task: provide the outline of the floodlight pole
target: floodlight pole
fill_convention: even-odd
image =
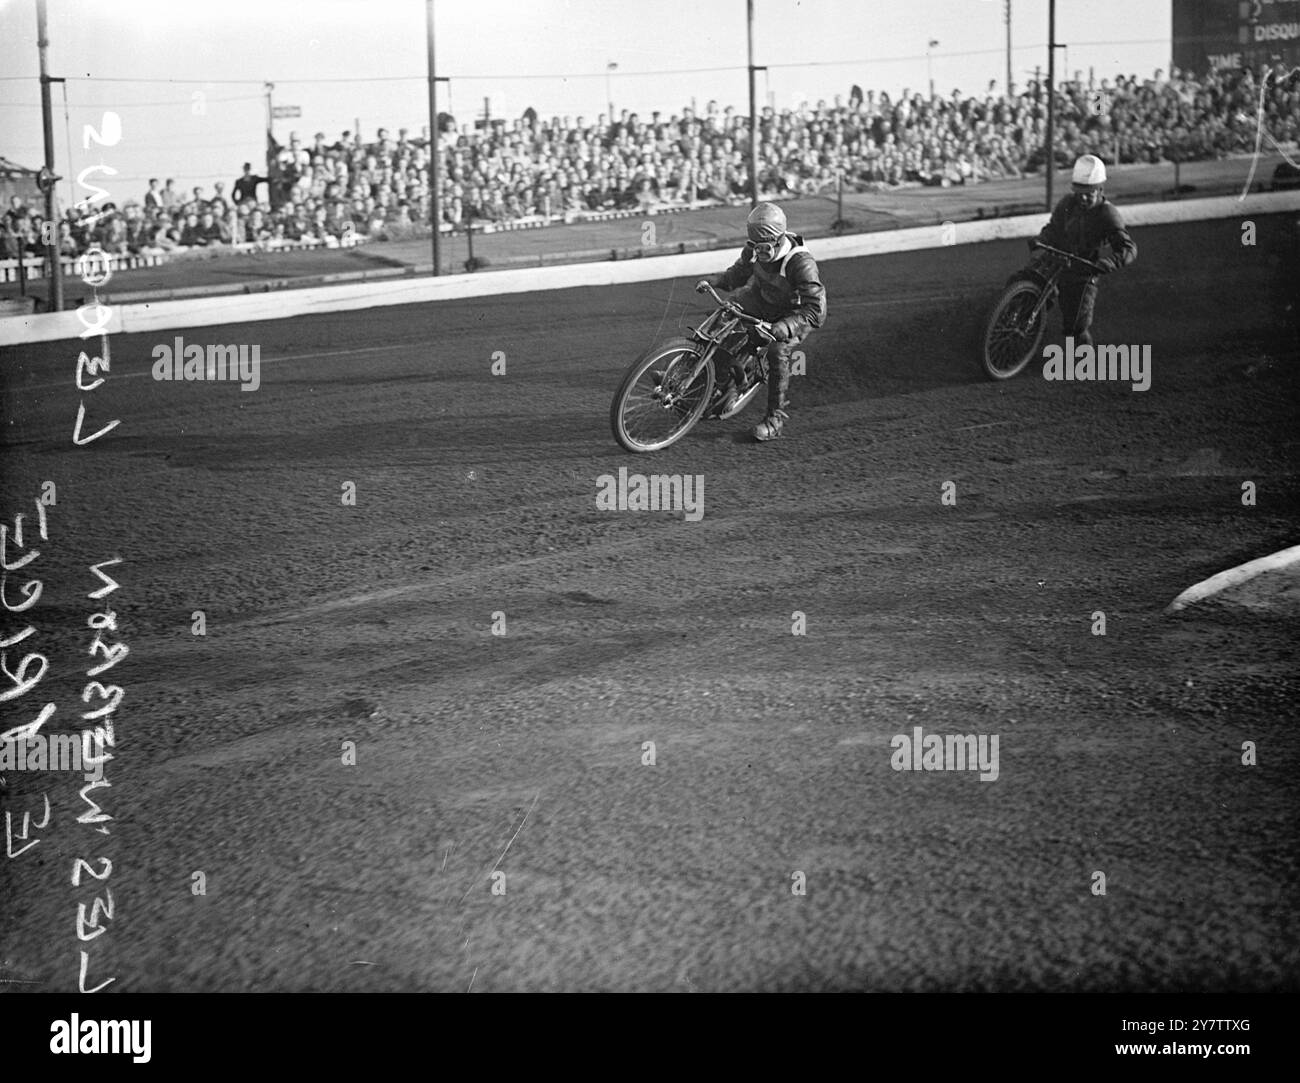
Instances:
[[[750,113],[750,182],[751,206],[757,206],[759,199],[758,165],[759,161],[758,147],[759,131],[756,98],[756,72],[767,68],[757,68],[754,64],[754,0],[747,0],[748,72],[749,105]]]
[[[1053,187],[1055,163],[1054,128],[1054,91],[1055,51],[1057,47],[1055,36],[1055,0],[1049,0],[1049,39],[1046,135],[1046,209],[1050,214],[1053,209]]]
[[[432,274],[439,277],[441,268],[441,250],[440,233],[441,217],[440,194],[440,128],[438,118],[436,86],[439,80],[436,74],[434,20],[434,0],[426,0],[428,98],[430,122],[429,161],[430,218],[432,237]]]
[[[1006,48],[1006,82],[1004,94],[1008,99],[1012,93],[1012,0],[1005,0]]]
[[[45,228],[47,232],[46,256],[50,269],[50,290],[47,303],[50,311],[62,311],[64,299],[62,271],[58,247],[58,224],[55,219],[55,186],[56,182],[54,152],[53,125],[50,84],[56,80],[48,75],[47,60],[48,39],[46,0],[36,0],[40,83],[44,146],[44,167],[41,176],[45,199]],[[19,252],[20,263],[25,256]]]

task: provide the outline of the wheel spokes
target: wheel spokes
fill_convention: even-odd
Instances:
[[[680,351],[675,354],[652,362],[628,391],[623,405],[622,416],[624,430],[630,439],[643,446],[657,445],[677,434],[695,413],[708,385],[707,373],[703,369],[689,385],[684,384],[699,357],[692,352]]]
[[[1033,298],[1027,296],[1013,299],[998,316],[987,335],[986,348],[990,365],[998,372],[1010,372],[1028,362],[1028,355],[1037,339],[1038,329],[1038,319],[1033,317]]]

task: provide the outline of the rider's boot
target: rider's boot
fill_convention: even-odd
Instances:
[[[789,416],[786,411],[779,409],[770,412],[754,429],[752,434],[757,441],[763,442],[775,439],[781,435],[785,422]]]
[[[756,441],[764,442],[779,437],[789,416],[787,412],[790,375],[790,358],[794,343],[784,342],[776,344],[768,349],[768,404],[766,416],[751,432]]]

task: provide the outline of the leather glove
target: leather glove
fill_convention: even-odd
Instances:
[[[794,337],[793,330],[788,322],[784,320],[780,320],[771,324],[771,332],[776,341],[786,341]]]

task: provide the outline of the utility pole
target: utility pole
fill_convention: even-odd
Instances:
[[[297,176],[297,160],[291,160],[287,165],[281,161],[280,156],[282,149],[274,135],[275,108],[273,102],[274,83],[267,81],[264,85],[267,104],[267,136],[265,158],[268,199],[273,209],[283,206],[288,199],[293,183],[286,183],[286,168],[289,176]]]
[[[428,91],[430,126],[429,159],[430,215],[432,231],[432,242],[433,276],[440,276],[441,258],[440,227],[441,223],[440,202],[440,130],[437,107],[434,20],[434,0],[426,0]]]
[[[38,47],[44,146],[44,168],[41,173],[45,199],[45,228],[47,232],[46,256],[50,271],[50,291],[48,299],[49,311],[60,312],[63,307],[63,280],[58,248],[58,224],[55,218],[56,208],[55,185],[58,179],[54,172],[54,148],[52,111],[50,85],[54,80],[48,75],[47,64],[48,35],[47,30],[47,0],[37,0]],[[20,262],[24,257],[21,251],[19,257]]]
[[[759,128],[756,99],[756,72],[760,70],[767,71],[766,67],[758,68],[754,65],[754,38],[753,34],[754,12],[754,0],[747,0],[748,60],[748,79],[750,122],[750,172],[751,206],[757,206],[759,199],[758,165],[759,161]]]
[[[1005,0],[1006,54],[1006,75],[1005,96],[1009,97],[1012,93],[1012,0]]]
[[[1055,53],[1057,46],[1055,38],[1055,0],[1049,0],[1049,41],[1046,134],[1046,208],[1049,213],[1053,210],[1053,186],[1055,165],[1054,120]]]

